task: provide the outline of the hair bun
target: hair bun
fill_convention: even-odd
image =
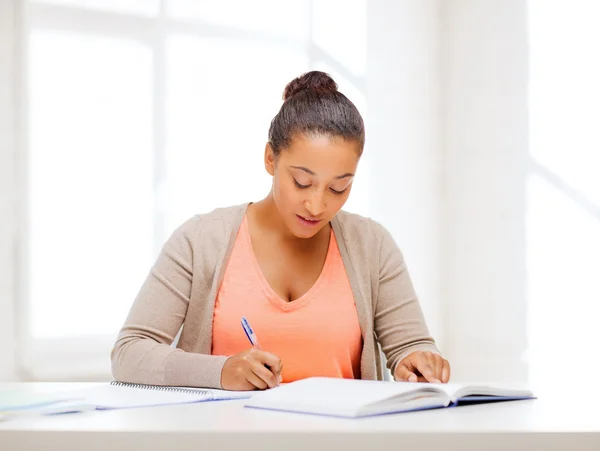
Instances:
[[[332,92],[336,92],[338,87],[335,81],[326,73],[319,71],[310,71],[296,78],[287,84],[283,94],[283,99],[284,101],[288,99],[301,91],[310,90],[320,94],[326,94]]]

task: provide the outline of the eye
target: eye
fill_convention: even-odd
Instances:
[[[330,188],[330,191],[335,194],[338,195],[343,195],[347,190],[347,188],[343,190],[339,191],[336,190],[332,188]]]
[[[305,189],[309,187],[311,185],[303,185],[299,183],[298,182],[294,177],[294,184],[295,184],[297,188],[301,189]]]

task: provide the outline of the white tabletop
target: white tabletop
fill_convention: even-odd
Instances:
[[[243,401],[224,401],[183,405],[109,411],[98,411],[54,416],[21,418],[0,422],[0,450],[24,449],[33,450],[142,450],[149,451],[167,449],[203,451],[236,449],[245,451],[264,450],[290,451],[301,450],[387,450],[399,448],[442,451],[458,449],[465,450],[600,450],[600,404],[585,397],[553,397],[548,395],[536,400],[497,403],[390,415],[359,419],[345,419],[243,408]],[[30,383],[26,384],[0,384],[0,390],[16,387],[34,392],[45,392],[83,388],[86,384],[58,384]]]

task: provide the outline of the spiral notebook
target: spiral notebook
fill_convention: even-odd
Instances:
[[[114,381],[108,384],[104,384],[89,388],[62,393],[62,397],[79,401],[86,404],[95,406],[95,410],[106,410],[169,405],[248,398],[252,395],[253,391],[231,391],[215,389],[148,385]]]

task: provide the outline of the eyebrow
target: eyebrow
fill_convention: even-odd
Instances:
[[[297,166],[290,166],[295,169],[301,170],[311,175],[316,175],[314,172],[309,169],[305,167]],[[337,179],[341,179],[349,177],[352,177],[356,174],[350,173],[345,173],[345,174],[335,177]]]

